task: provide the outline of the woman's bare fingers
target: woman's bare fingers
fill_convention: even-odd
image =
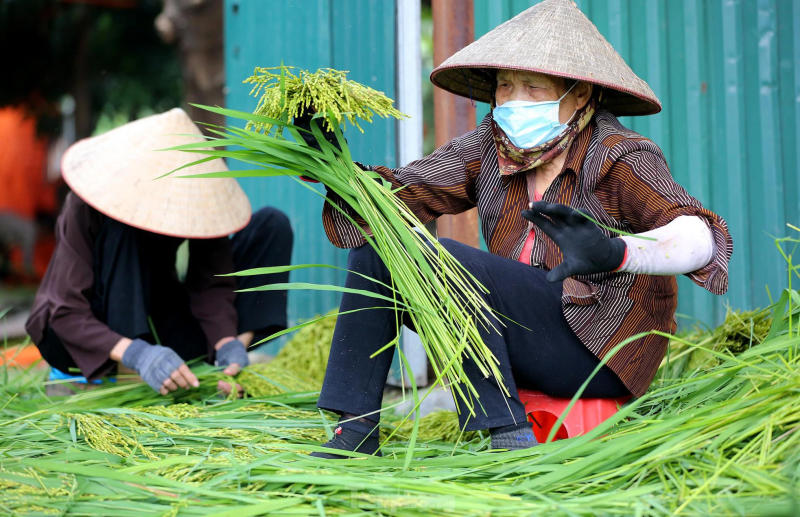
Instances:
[[[231,385],[225,381],[219,380],[217,386],[218,390],[225,394],[226,396],[230,394],[231,390]]]
[[[184,362],[178,369],[186,380],[189,385],[193,387],[199,387],[199,382],[197,378],[194,374]]]
[[[170,374],[170,379],[176,384],[182,388],[186,389],[189,388],[189,382],[184,378],[184,374],[180,370],[179,368],[175,370]]]
[[[229,365],[224,369],[223,374],[233,376],[237,375],[241,370],[240,364],[234,363],[230,365]]]
[[[230,395],[232,388],[231,384],[225,381],[219,380],[217,386],[219,391],[221,391],[225,396]],[[236,385],[237,395],[238,398],[242,398],[244,395],[244,390],[242,386],[237,383]]]
[[[162,387],[167,389],[169,392],[177,390],[177,386],[174,381],[170,378],[168,378],[163,381]]]

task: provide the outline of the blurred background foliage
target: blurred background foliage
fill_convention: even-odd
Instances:
[[[25,104],[38,115],[40,129],[45,133],[54,134],[60,126],[60,116],[56,107],[67,95],[75,100],[75,137],[81,138],[110,128],[137,117],[166,110],[180,104],[182,99],[181,68],[175,47],[162,42],[152,23],[163,7],[161,0],[0,0],[0,48],[4,49],[2,66],[6,78],[0,88],[0,106]]]

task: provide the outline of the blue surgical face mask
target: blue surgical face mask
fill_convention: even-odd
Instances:
[[[493,118],[515,146],[524,149],[534,148],[554,138],[563,132],[568,126],[559,122],[559,109],[561,100],[572,90],[577,82],[575,82],[558,100],[550,101],[536,102],[515,100],[509,101],[493,109]]]

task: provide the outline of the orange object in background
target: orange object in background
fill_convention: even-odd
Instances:
[[[10,367],[28,367],[42,359],[38,349],[35,345],[31,344],[27,345],[13,346],[3,350],[3,354],[0,357],[0,366],[6,365]]]
[[[36,120],[21,107],[8,107],[0,109],[0,212],[7,211],[32,221],[38,211],[55,211],[55,197],[53,187],[46,182],[47,141],[36,134]]]
[[[8,213],[32,224],[37,219],[37,215],[56,215],[58,207],[55,183],[47,182],[48,144],[46,139],[37,134],[37,120],[22,106],[0,107],[0,214]],[[40,227],[33,250],[33,264],[23,264],[22,251],[16,242],[7,242],[3,243],[9,255],[7,258],[12,266],[12,277],[8,280],[13,283],[28,283],[37,281],[43,277],[55,245],[52,229]],[[28,267],[32,267],[33,278],[29,278]]]
[[[554,436],[553,441],[585,434],[616,413],[621,406],[631,398],[629,397],[607,399],[595,398],[578,399]],[[526,413],[533,424],[534,434],[538,442],[544,443],[556,422],[572,399],[550,397],[538,391],[520,389],[518,394],[525,408]]]

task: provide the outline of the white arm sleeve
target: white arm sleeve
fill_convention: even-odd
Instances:
[[[640,274],[663,275],[678,275],[693,272],[707,265],[713,259],[715,248],[712,233],[708,226],[699,216],[680,216],[666,225],[637,235],[657,239],[652,241],[632,236],[621,236],[627,246],[627,255],[625,261],[618,271],[622,271]]]

